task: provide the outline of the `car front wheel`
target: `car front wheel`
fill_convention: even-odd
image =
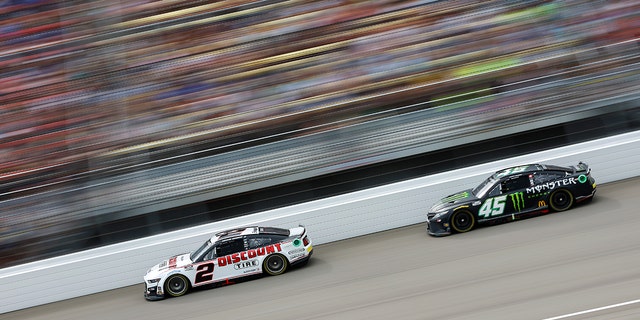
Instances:
[[[171,296],[176,297],[184,295],[188,290],[189,286],[188,281],[186,277],[182,275],[177,274],[171,276],[166,280],[165,285],[165,292]]]
[[[457,210],[452,214],[451,219],[451,225],[453,229],[457,232],[462,233],[470,231],[475,225],[475,220],[474,216],[470,211],[466,210]]]

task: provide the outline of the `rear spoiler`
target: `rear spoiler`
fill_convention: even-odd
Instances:
[[[577,166],[572,166],[573,172],[575,174],[579,172],[585,172],[588,174],[589,174],[591,170],[588,164],[584,162],[580,161]]]
[[[289,230],[290,232],[289,236],[302,236],[306,234],[306,228],[304,225],[300,224],[299,225],[299,226],[294,228],[290,228]]]

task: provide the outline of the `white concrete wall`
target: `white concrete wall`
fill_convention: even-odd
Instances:
[[[216,231],[232,227],[255,224],[285,227],[291,227],[304,224],[316,245],[423,222],[428,208],[437,200],[458,190],[475,186],[490,174],[504,167],[527,163],[545,163],[561,165],[574,165],[581,161],[587,162],[593,170],[593,175],[600,184],[640,175],[640,131],[556,149],[474,166],[329,198],[241,217],[95,249],[8,268],[0,269],[0,314],[11,311],[140,283],[147,268],[172,255],[193,250]]]

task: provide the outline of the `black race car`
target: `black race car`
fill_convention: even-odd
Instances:
[[[592,199],[596,191],[595,179],[591,175],[589,166],[581,161],[577,166],[565,167],[540,164],[531,164],[508,168],[497,172],[489,177],[475,188],[448,196],[432,206],[427,215],[427,231],[430,235],[439,236],[448,235],[455,232],[466,232],[471,230],[479,224],[514,220],[526,215],[568,210],[577,203]]]

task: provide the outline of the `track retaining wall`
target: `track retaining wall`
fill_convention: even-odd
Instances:
[[[301,224],[306,226],[312,239],[316,245],[424,222],[428,208],[439,199],[462,189],[474,187],[490,174],[504,167],[527,163],[545,163],[561,165],[574,165],[581,161],[588,163],[592,168],[594,176],[599,184],[640,176],[640,131],[624,134],[559,148],[432,175],[351,193],[176,231],[8,268],[0,269],[0,313],[7,312],[141,283],[146,270],[153,265],[170,256],[195,249],[213,233],[222,229],[254,224],[284,227],[292,227]],[[143,302],[143,291],[139,298]]]

